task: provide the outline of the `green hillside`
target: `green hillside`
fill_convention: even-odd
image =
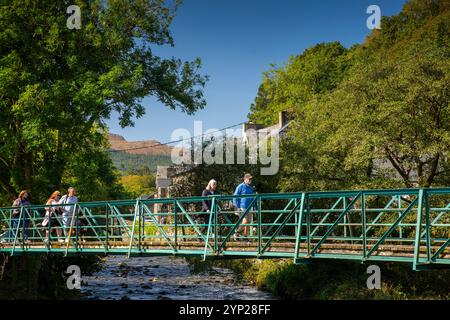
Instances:
[[[123,174],[146,174],[150,173],[154,175],[156,172],[156,168],[158,165],[167,166],[172,164],[170,155],[153,155],[131,154],[123,152],[108,152],[114,165],[119,172]]]

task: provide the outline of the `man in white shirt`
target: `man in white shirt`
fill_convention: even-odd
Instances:
[[[76,196],[76,189],[72,187],[70,187],[67,194],[62,197],[59,202],[59,204],[70,204],[72,205],[67,205],[62,207],[63,214],[62,214],[64,229],[64,233],[67,238],[69,232],[72,216],[74,212],[75,205],[74,204],[78,203],[78,199]]]

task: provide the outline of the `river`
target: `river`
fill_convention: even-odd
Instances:
[[[192,272],[188,264],[183,258],[173,257],[134,257],[130,259],[123,256],[108,256],[105,261],[102,270],[89,276],[84,275],[81,290],[82,298],[89,300],[119,300],[123,299],[138,300],[162,300],[166,299],[179,300],[186,299],[201,300],[252,300],[275,299],[271,294],[237,281],[235,274],[229,269],[213,267],[201,272]]]

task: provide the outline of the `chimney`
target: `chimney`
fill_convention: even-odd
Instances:
[[[247,131],[248,127],[248,123],[246,122],[243,123],[242,135],[244,136],[246,131]]]
[[[288,112],[286,111],[280,111],[279,114],[279,128],[283,128],[289,121],[288,116]]]

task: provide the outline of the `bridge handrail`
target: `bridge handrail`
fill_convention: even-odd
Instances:
[[[251,198],[258,197],[266,199],[283,199],[289,197],[296,197],[301,198],[303,193],[307,194],[310,198],[330,197],[340,197],[348,195],[356,195],[361,192],[368,196],[410,195],[418,195],[421,189],[424,193],[433,194],[450,194],[450,187],[440,187],[438,188],[410,188],[388,189],[366,189],[323,191],[306,191],[292,192],[270,193],[259,193],[244,195],[224,195],[222,194],[207,196],[176,197],[162,198],[138,199],[109,200],[95,201],[78,202],[78,206],[97,206],[97,205],[113,203],[119,205],[134,205],[138,202],[145,203],[151,203],[172,202],[175,200],[179,202],[196,202],[206,200],[212,200],[213,197],[217,200],[232,200],[236,198]],[[76,204],[70,203],[65,204],[58,204],[50,205],[42,204],[21,206],[28,209],[43,209],[51,207],[73,206]],[[13,210],[19,207],[7,206],[9,207],[0,207],[0,210]]]

